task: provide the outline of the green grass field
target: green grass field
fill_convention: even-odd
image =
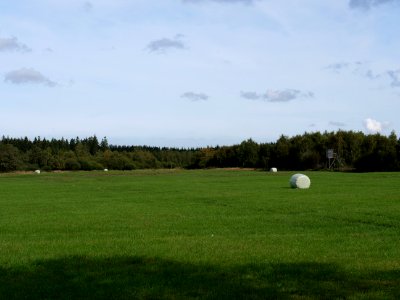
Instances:
[[[322,172],[304,172],[311,178],[312,184],[309,190],[290,189],[288,182],[293,172],[268,173],[259,171],[233,170],[152,170],[125,172],[91,172],[28,174],[0,174],[0,299],[290,299],[400,299],[400,173],[371,173],[365,174]]]

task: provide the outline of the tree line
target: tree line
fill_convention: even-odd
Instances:
[[[37,137],[32,140],[27,138],[12,138],[3,136],[0,142],[0,172],[6,172],[22,170],[34,170],[38,169],[46,171],[59,170],[101,170],[106,168],[112,170],[127,170],[153,168],[189,168],[193,169],[204,168],[221,168],[232,167],[268,169],[274,166],[280,170],[322,170],[330,167],[341,170],[368,171],[400,171],[400,140],[393,131],[388,137],[380,134],[368,135],[361,132],[347,131],[323,132],[306,133],[290,137],[282,135],[277,141],[268,143],[258,143],[250,139],[235,145],[198,148],[178,148],[139,146],[110,145],[105,137],[100,142],[96,136],[81,139],[79,137],[70,139],[49,139]],[[330,161],[327,157],[327,149],[332,149],[335,155]]]

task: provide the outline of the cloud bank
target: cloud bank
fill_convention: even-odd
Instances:
[[[308,91],[304,92],[296,89],[285,89],[283,90],[267,90],[264,94],[260,94],[255,92],[241,92],[241,97],[245,99],[252,100],[259,100],[271,102],[288,102],[294,100],[298,98],[313,98],[315,93]]]
[[[4,78],[4,82],[9,82],[15,84],[42,84],[47,86],[52,87],[56,86],[57,84],[46,77],[39,72],[31,68],[22,68],[22,69],[11,71],[6,74]]]
[[[209,96],[204,93],[186,92],[180,96],[182,97],[180,98],[184,98],[188,100],[193,102],[204,101],[208,100]]]
[[[28,52],[32,51],[29,47],[22,43],[18,42],[18,39],[14,37],[10,38],[0,38],[0,52],[11,51],[24,52]]]

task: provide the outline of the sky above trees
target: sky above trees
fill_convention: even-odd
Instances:
[[[250,137],[259,142],[275,141],[282,133],[289,136],[306,132],[348,130],[387,134],[400,129],[400,65],[399,56],[400,0],[167,0],[34,0],[0,1],[0,135],[42,137],[108,136],[109,143],[184,147],[234,144]]]

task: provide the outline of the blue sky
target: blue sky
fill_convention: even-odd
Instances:
[[[213,145],[230,145],[251,138],[259,142],[273,142],[282,134],[290,136],[306,132],[348,130],[387,134],[394,131],[399,134],[400,120],[397,116],[400,108],[400,0],[132,0],[15,0],[0,2],[0,135],[57,138],[85,137],[95,134],[100,138],[106,136],[111,144],[124,144],[187,147]]]

